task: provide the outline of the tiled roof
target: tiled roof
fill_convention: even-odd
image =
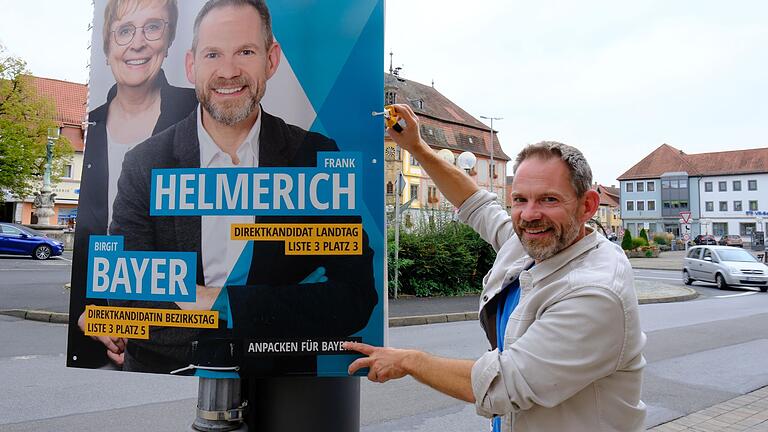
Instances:
[[[699,171],[703,175],[743,174],[752,173],[768,173],[768,148],[757,148],[753,149],[718,152],[695,154],[689,155],[688,158]]]
[[[698,172],[688,159],[685,153],[667,144],[663,144],[619,177],[618,180],[640,179],[651,178],[659,178],[663,173],[672,172],[688,172],[689,175],[698,175]]]
[[[620,190],[619,188],[611,187],[603,186],[605,185],[596,184],[594,188],[598,193],[600,197],[600,205],[607,205],[611,207],[619,207],[620,200],[619,196]]]
[[[624,180],[654,178],[658,178],[665,172],[686,172],[691,176],[701,176],[724,175],[755,173],[768,173],[768,148],[762,148],[694,154],[689,155],[667,144],[663,144],[618,178],[618,180]]]
[[[385,74],[385,91],[395,90],[396,94],[395,102],[410,105],[421,121],[421,136],[430,146],[460,151],[469,151],[473,153],[487,156],[491,156],[490,139],[490,128],[469,114],[432,87],[408,80],[389,74]],[[493,158],[507,161],[511,160],[502,149],[498,139],[498,135],[494,134]]]
[[[82,123],[85,119],[87,106],[87,85],[42,77],[28,76],[39,93],[52,99],[56,107],[56,119],[63,127],[62,134],[66,136],[76,151],[83,151],[84,148]]]
[[[51,98],[57,106],[57,120],[66,124],[81,126],[86,117],[87,99],[87,85],[53,79],[30,76],[38,92]]]

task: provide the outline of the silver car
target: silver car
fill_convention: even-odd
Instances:
[[[685,256],[683,271],[683,282],[688,286],[694,281],[715,282],[719,289],[725,289],[731,285],[752,286],[757,287],[763,292],[768,291],[768,266],[757,261],[752,254],[743,249],[729,246],[696,246],[691,248]]]

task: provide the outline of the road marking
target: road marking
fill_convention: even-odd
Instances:
[[[753,295],[758,293],[754,291],[750,291],[752,292],[747,292],[736,294],[727,295],[717,296],[712,296],[715,298],[729,298],[742,296]]]
[[[63,260],[71,263],[72,261],[72,260],[62,257],[64,256],[60,256],[53,259],[59,260]]]
[[[35,359],[41,357],[38,355],[24,355],[26,356],[21,356],[11,357],[11,360],[28,360]]]

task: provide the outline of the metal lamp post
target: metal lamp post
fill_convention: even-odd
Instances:
[[[495,170],[494,159],[494,137],[493,120],[502,120],[504,117],[495,117],[479,116],[483,119],[490,120],[490,165],[491,167],[489,175],[490,179],[490,192],[493,193],[493,186]]]

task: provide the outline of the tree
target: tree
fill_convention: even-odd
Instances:
[[[3,190],[20,199],[30,195],[40,187],[46,164],[46,149],[48,128],[58,127],[55,117],[55,106],[52,100],[38,94],[31,82],[24,60],[6,54],[5,48],[0,44],[0,202],[4,201]],[[72,147],[64,136],[54,143],[51,182],[56,183],[63,173],[65,164],[71,161]]]
[[[624,234],[621,245],[623,250],[632,250],[633,248],[632,237],[629,230],[628,229],[624,231]]]

